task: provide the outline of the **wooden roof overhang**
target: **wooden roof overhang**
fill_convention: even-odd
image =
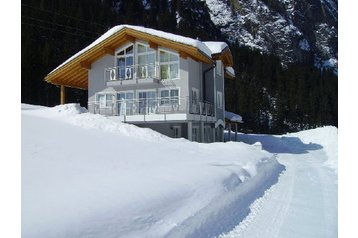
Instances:
[[[91,64],[106,54],[115,55],[115,49],[119,47],[126,42],[133,42],[137,39],[147,41],[152,48],[156,48],[160,46],[172,49],[178,51],[181,57],[185,58],[189,56],[195,60],[210,64],[214,62],[212,59],[196,47],[177,42],[161,37],[142,32],[129,28],[123,28],[123,29],[115,33],[91,48],[83,52],[79,55],[68,62],[62,65],[50,73],[45,77],[45,81],[57,85],[62,85],[68,87],[77,88],[87,90],[88,88],[88,70],[91,69]]]
[[[213,54],[212,57],[215,60],[220,60],[223,62],[224,68],[227,67],[232,67],[233,65],[233,58],[230,50],[228,46],[221,51],[221,53]],[[225,72],[224,76],[226,77],[224,78],[234,79],[236,78],[231,75],[232,74],[228,74],[226,70],[224,70]]]

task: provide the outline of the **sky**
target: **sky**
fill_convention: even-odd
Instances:
[[[0,15],[0,22],[2,31],[1,48],[2,81],[0,128],[3,139],[1,143],[0,184],[2,191],[0,202],[0,224],[2,224],[0,231],[0,237],[16,237],[20,237],[21,217],[21,193],[21,123],[20,107],[21,99],[21,60],[21,1],[8,1],[2,4],[3,11]],[[340,0],[339,9],[339,132],[339,237],[358,237],[358,229],[356,229],[352,215],[358,213],[357,205],[358,195],[352,190],[357,186],[353,183],[358,180],[356,170],[358,163],[353,160],[357,157],[354,150],[356,148],[354,134],[358,132],[355,111],[357,100],[357,86],[355,59],[358,54],[357,47],[358,37],[355,32],[354,23],[358,21],[356,11],[358,3],[354,1]]]

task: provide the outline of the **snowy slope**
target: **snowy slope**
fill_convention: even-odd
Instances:
[[[119,122],[115,119],[91,114],[74,103],[50,108],[22,104],[22,237],[29,237],[178,237],[212,237],[231,230],[249,213],[249,206],[254,200],[263,195],[264,191],[277,182],[278,176],[284,168],[271,154],[256,147],[242,143],[224,143],[202,144],[189,142],[183,139],[171,139],[149,129],[143,129]]]

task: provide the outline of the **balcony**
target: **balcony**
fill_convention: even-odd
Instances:
[[[213,104],[206,102],[193,101],[186,98],[147,98],[145,99],[131,99],[111,101],[93,101],[88,103],[88,107],[90,111],[96,114],[100,114],[110,116],[122,116],[124,121],[137,121],[150,120],[153,118],[153,120],[186,120],[188,119],[187,115],[195,115],[198,120],[202,120],[208,117],[215,117]]]
[[[123,66],[104,68],[104,79],[107,86],[114,86],[134,84],[138,84],[159,83],[159,65],[155,64],[141,64],[139,65]]]

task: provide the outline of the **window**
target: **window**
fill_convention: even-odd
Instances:
[[[216,104],[217,102],[217,108],[222,109],[223,107],[222,92],[218,91],[217,92],[217,99]]]
[[[148,78],[154,78],[156,75],[156,69],[155,65],[156,59],[156,51],[145,45],[138,43],[137,46],[137,56],[138,64],[137,73],[137,77],[141,79]]]
[[[180,104],[179,101],[179,89],[165,89],[160,91],[160,104],[161,106],[176,105]]]
[[[133,45],[131,45],[126,48],[120,51],[116,54],[117,60],[116,65],[117,63],[118,71],[117,70],[118,78],[120,80],[129,80],[133,79],[133,75],[134,55],[134,49]]]
[[[222,62],[219,60],[217,60],[216,63],[216,69],[215,67],[216,71],[216,74],[221,75],[222,75]]]
[[[134,107],[134,100],[133,102],[134,96],[133,92],[129,91],[127,92],[121,92],[117,94],[117,105],[118,115],[133,115]]]
[[[198,132],[199,132],[199,128],[197,127],[192,127],[192,141],[198,141],[199,137]]]
[[[173,126],[173,137],[176,138],[180,138],[181,136],[181,126]]]
[[[155,113],[156,109],[157,102],[156,101],[156,92],[154,91],[143,91],[138,93],[139,105],[139,112],[140,114],[144,114]]]
[[[177,54],[169,53],[170,52],[160,50],[159,52],[160,58],[160,77],[162,80],[171,79],[175,79],[179,78],[179,57]]]
[[[102,93],[104,94],[97,94],[97,100],[99,103],[99,107],[102,108],[108,108],[113,106],[113,102],[114,96],[113,94],[106,94]]]
[[[194,104],[198,103],[199,95],[199,90],[195,88],[192,88],[192,93],[191,97],[192,103],[196,103]]]

